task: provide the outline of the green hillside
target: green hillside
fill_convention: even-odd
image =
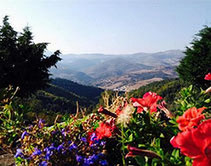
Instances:
[[[165,80],[157,82],[154,82],[145,86],[141,87],[140,88],[136,90],[131,90],[133,91],[129,92],[129,97],[142,97],[146,92],[151,91],[151,92],[155,92],[161,96],[165,98],[163,99],[166,101],[169,108],[172,108],[174,105],[175,98],[177,97],[178,93],[184,85],[184,84],[181,80],[177,79],[171,79],[169,80]]]
[[[79,84],[69,80],[58,78],[51,80],[51,82],[52,84],[60,88],[61,90],[61,88],[66,91],[69,92],[71,92],[79,96],[84,97],[94,102],[98,102],[98,97],[99,99],[100,95],[103,91],[102,89],[90,86],[87,86]]]
[[[41,90],[37,91],[36,94],[35,94],[28,98],[24,100],[24,103],[27,107],[27,117],[30,119],[34,119],[37,117],[41,117],[46,120],[52,123],[52,120],[59,114],[67,114],[67,115],[76,113],[77,107],[77,103],[76,105],[77,101],[81,109],[86,109],[87,112],[90,112],[92,109],[97,103],[99,99],[100,95],[103,90],[98,88],[87,86],[81,85],[71,81],[63,79],[56,79],[51,81],[48,88]]]

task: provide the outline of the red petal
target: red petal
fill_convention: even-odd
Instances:
[[[171,141],[170,141],[173,146],[181,149],[181,152],[185,155],[192,158],[193,157],[197,157],[202,155],[202,153],[199,149],[197,145],[196,147],[196,143],[193,140],[192,135],[192,131],[185,131],[181,133],[178,133],[177,137],[176,135]]]
[[[142,107],[138,107],[137,109],[137,113],[139,113],[143,112],[144,109]]]

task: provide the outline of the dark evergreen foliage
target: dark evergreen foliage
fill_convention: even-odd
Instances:
[[[72,81],[64,79],[58,78],[51,80],[51,82],[52,84],[64,89],[67,91],[71,92],[79,96],[81,96],[86,97],[86,98],[95,102],[98,102],[98,100],[100,96],[103,91],[104,90],[96,87],[83,85],[82,85]]]
[[[194,39],[191,47],[187,47],[185,52],[186,56],[182,59],[179,66],[178,66],[176,71],[178,72],[180,78],[185,81],[198,87],[202,87],[205,88],[209,87],[211,82],[206,80],[204,80],[205,75],[211,72],[211,27],[206,27],[200,31]]]
[[[15,31],[8,21],[8,16],[5,16],[3,20],[3,24],[0,28],[0,88],[8,87],[6,86],[11,85],[15,87],[20,87],[19,96],[24,96],[29,95],[39,89],[45,88],[49,80],[50,73],[49,72],[49,68],[53,66],[60,60],[59,56],[60,52],[58,50],[54,52],[51,56],[47,56],[44,54],[47,47],[48,43],[37,43],[37,44],[33,42],[33,36],[28,26],[24,28],[22,34]]]

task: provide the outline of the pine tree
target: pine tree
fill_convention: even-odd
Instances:
[[[6,86],[10,85],[21,88],[18,94],[20,96],[25,96],[29,95],[39,89],[45,88],[50,79],[49,77],[50,75],[49,71],[50,67],[55,66],[56,68],[56,63],[61,59],[59,56],[60,52],[58,50],[54,52],[51,56],[46,56],[45,51],[47,48],[48,43],[33,43],[33,37],[32,33],[28,27],[24,27],[22,34],[15,31],[8,21],[8,16],[5,16],[3,20],[3,24],[0,28],[0,88],[8,87]]]
[[[198,87],[206,88],[210,86],[210,81],[204,80],[205,75],[210,72],[211,72],[211,27],[205,26],[196,36],[192,42],[190,47],[186,47],[186,51],[185,52],[186,56],[181,60],[180,64],[177,68],[176,70],[178,73],[180,78],[185,81]]]

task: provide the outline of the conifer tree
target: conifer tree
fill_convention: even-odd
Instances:
[[[0,88],[8,87],[6,86],[10,85],[21,88],[18,94],[20,96],[25,96],[29,95],[39,89],[45,88],[47,84],[50,80],[49,78],[50,74],[49,71],[50,67],[55,66],[56,68],[56,63],[61,60],[59,56],[60,52],[58,50],[54,52],[51,56],[46,56],[45,51],[47,48],[48,43],[34,43],[33,38],[32,32],[30,31],[29,27],[25,27],[21,33],[16,32],[13,28],[8,21],[8,16],[5,16],[3,20],[3,24],[0,28]]]
[[[211,82],[206,80],[204,80],[205,75],[211,72],[211,27],[205,26],[196,36],[192,42],[190,47],[186,47],[186,51],[185,52],[186,56],[180,61],[180,65],[178,66],[176,70],[178,73],[180,78],[185,81],[198,87],[201,87],[205,88],[209,87]]]

